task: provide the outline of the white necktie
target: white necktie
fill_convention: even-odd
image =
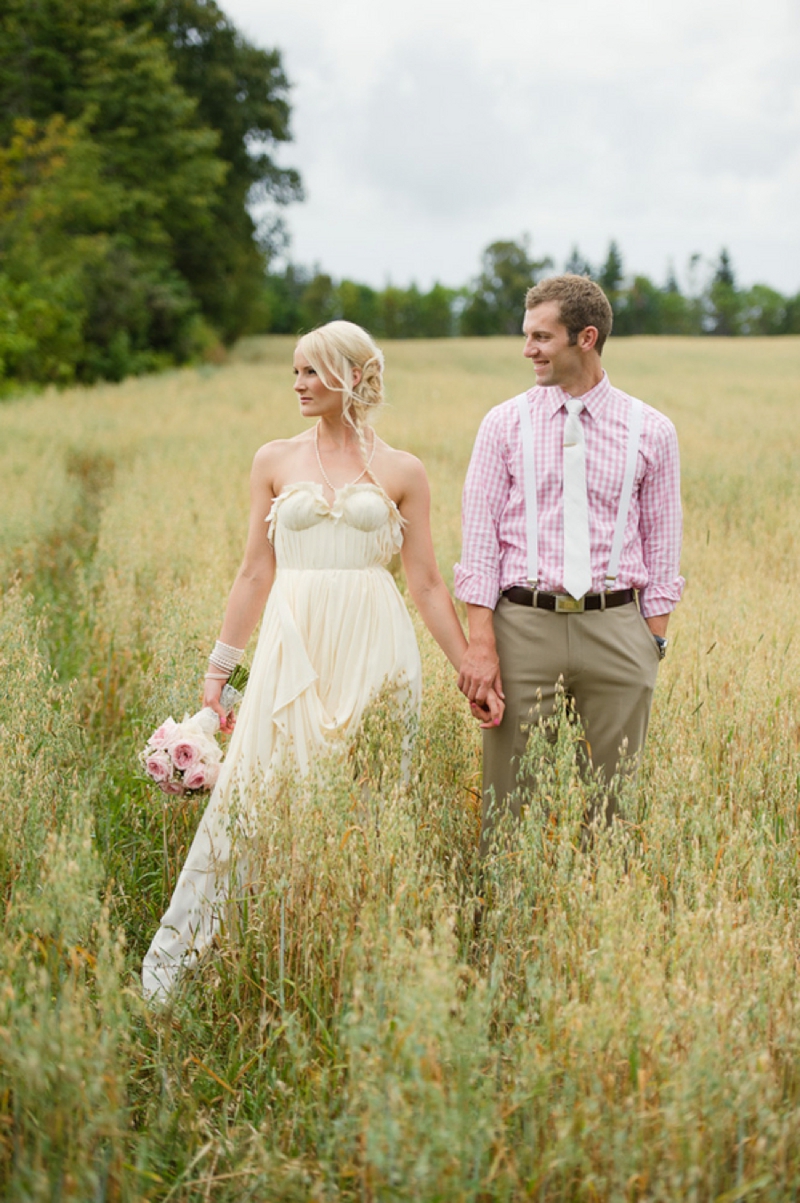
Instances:
[[[589,591],[592,583],[589,531],[588,503],[586,486],[585,447],[584,435],[579,416],[584,407],[583,399],[571,397],[566,403],[567,413],[564,429],[563,515],[564,519],[564,587],[576,600]]]

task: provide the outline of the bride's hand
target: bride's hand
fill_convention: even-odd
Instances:
[[[479,722],[481,727],[490,729],[499,725],[503,717],[505,706],[504,700],[491,686],[488,691],[485,704],[470,702],[470,708],[473,715]]]
[[[220,731],[226,733],[232,732],[235,725],[235,716],[232,711],[227,714],[220,705],[220,697],[225,681],[206,678],[204,681],[203,706],[212,709],[218,716],[220,724]]]

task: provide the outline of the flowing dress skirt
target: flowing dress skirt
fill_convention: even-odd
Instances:
[[[202,819],[170,903],[143,963],[143,987],[146,997],[167,997],[182,966],[199,956],[216,935],[230,890],[233,848],[239,882],[246,872],[246,845],[257,833],[258,805],[269,805],[270,791],[284,766],[306,775],[320,754],[355,737],[366,707],[387,685],[410,714],[418,713],[421,685],[419,652],[409,614],[385,563],[403,539],[399,516],[385,495],[373,485],[351,486],[339,492],[332,507],[325,502],[317,485],[286,490],[277,500],[271,518],[278,568],[265,611],[245,694],[218,781]]]

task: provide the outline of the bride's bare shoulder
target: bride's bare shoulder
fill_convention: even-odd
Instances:
[[[301,452],[311,439],[308,430],[300,434],[290,438],[273,440],[264,444],[256,451],[253,461],[253,471],[260,473],[270,473],[273,468],[280,464],[285,467],[288,458]]]
[[[381,440],[378,450],[380,454],[376,455],[376,473],[380,473],[384,487],[397,503],[411,491],[426,486],[427,477],[423,462],[416,456],[409,452],[395,448]]]
[[[251,490],[255,490],[258,495],[277,496],[287,479],[294,479],[298,474],[302,475],[304,459],[308,456],[308,432],[304,432],[292,438],[273,440],[262,445],[256,452],[253,459],[251,473]]]

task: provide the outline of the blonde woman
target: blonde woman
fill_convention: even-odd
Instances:
[[[457,671],[467,645],[449,594],[436,565],[429,522],[429,488],[423,465],[413,455],[394,449],[378,437],[368,419],[383,401],[383,356],[369,335],[351,322],[334,321],[300,338],[294,354],[295,389],[302,415],[314,424],[298,437],[267,443],[256,453],[251,474],[251,514],[244,558],[231,590],[221,631],[205,677],[204,704],[217,710],[224,730],[234,729],[219,704],[221,691],[263,611],[263,620],[247,689],[222,770],[166,914],[145,959],[142,978],[146,996],[166,997],[182,965],[199,955],[213,938],[230,871],[230,806],[235,791],[256,779],[262,794],[269,792],[269,779],[290,754],[299,773],[305,774],[322,751],[355,735],[366,706],[386,686],[416,715],[422,682],[419,653],[410,617],[386,564],[400,550],[410,594],[427,626]],[[483,709],[473,705],[473,713],[485,724],[498,724],[503,701],[491,692]]]

